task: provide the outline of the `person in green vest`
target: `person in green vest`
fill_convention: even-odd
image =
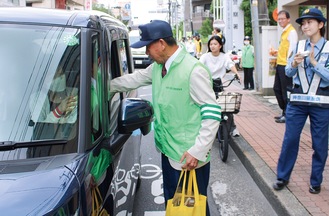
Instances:
[[[152,84],[152,100],[155,116],[154,128],[155,144],[157,148],[161,153],[161,158],[163,178],[163,184],[165,203],[173,197],[177,186],[180,174],[182,169],[190,170],[195,169],[196,173],[199,191],[202,195],[207,195],[207,189],[209,180],[210,168],[210,153],[221,119],[221,107],[217,104],[212,86],[212,79],[211,74],[205,66],[187,52],[183,45],[178,45],[173,35],[171,27],[167,22],[159,20],[154,20],[147,24],[139,26],[140,32],[140,40],[130,46],[137,49],[146,45],[146,54],[150,56],[154,61],[151,65],[144,70],[139,70],[127,75],[122,76],[112,80],[110,84],[110,94],[117,92],[128,91],[143,86]],[[207,204],[207,215],[209,215],[209,209]]]
[[[295,48],[298,40],[297,32],[290,22],[290,15],[288,11],[283,10],[278,13],[278,23],[283,29],[280,40],[280,44],[278,49],[277,58],[277,64],[274,84],[273,88],[278,104],[282,111],[282,115],[273,117],[277,123],[285,123],[285,113],[288,101],[287,88],[291,88],[292,84],[292,78],[286,76],[285,71],[285,67],[287,64],[287,60],[289,56]]]
[[[254,80],[253,76],[254,64],[254,46],[250,44],[251,40],[249,36],[245,36],[244,39],[244,46],[242,49],[241,65],[243,69],[244,73],[244,86],[243,90],[254,90]]]

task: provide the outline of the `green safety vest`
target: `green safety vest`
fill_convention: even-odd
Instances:
[[[245,68],[254,68],[254,61],[253,46],[251,45],[245,45],[242,49],[242,67]]]
[[[154,130],[155,128],[155,142],[158,149],[168,157],[176,161],[179,161],[184,152],[194,145],[201,126],[202,115],[201,114],[201,107],[194,103],[190,96],[190,79],[191,73],[196,66],[203,66],[192,56],[187,54],[186,50],[182,49],[176,58],[172,63],[167,74],[163,79],[161,74],[162,68],[162,64],[153,63],[152,71],[152,85],[153,103],[155,115]],[[210,76],[211,78],[210,72],[206,69]],[[207,161],[210,161],[209,155]]]

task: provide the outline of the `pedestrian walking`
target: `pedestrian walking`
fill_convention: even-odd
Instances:
[[[310,120],[313,153],[312,158],[312,169],[310,177],[310,183],[309,192],[313,194],[320,193],[323,179],[323,173],[328,154],[329,94],[329,42],[324,39],[326,19],[318,8],[312,8],[306,9],[296,21],[300,26],[303,33],[308,39],[298,41],[297,47],[289,61],[286,67],[286,72],[287,76],[292,77],[294,86],[286,112],[286,129],[277,168],[277,180],[273,186],[275,190],[280,190],[289,183],[290,176],[297,158],[301,132],[308,117]]]
[[[223,80],[224,76],[225,76],[227,71],[231,71],[237,75],[239,80],[241,80],[241,78],[235,66],[235,64],[228,55],[225,54],[223,50],[223,45],[222,41],[220,37],[216,35],[214,35],[209,39],[208,44],[208,52],[204,54],[200,57],[200,62],[201,62],[208,67],[212,75],[212,78],[216,83],[218,79]],[[240,134],[234,123],[234,118],[232,128],[233,129],[232,134],[234,136],[239,136]]]
[[[193,40],[190,36],[188,36],[187,41],[185,43],[186,50],[194,57],[196,57],[196,53],[197,51],[196,46]]]
[[[195,42],[194,40],[196,47],[196,57],[199,59],[201,57],[202,53],[202,43],[201,39],[199,35],[196,35],[195,38]]]
[[[250,44],[251,40],[249,36],[245,36],[244,39],[244,47],[242,48],[241,65],[242,69],[243,67],[244,75],[244,86],[243,90],[254,90],[254,80],[253,76],[254,64],[254,46]]]
[[[214,29],[213,27],[212,35],[216,35],[220,37],[222,41],[222,44],[225,45],[226,41],[226,39],[222,32],[220,28],[216,27]]]
[[[290,15],[288,11],[283,10],[278,13],[278,20],[279,24],[283,29],[280,40],[280,44],[278,49],[277,58],[277,62],[275,78],[273,89],[279,106],[282,111],[282,115],[273,117],[277,123],[285,123],[285,112],[288,100],[288,96],[287,88],[291,88],[292,84],[292,78],[285,75],[285,67],[287,64],[287,60],[290,53],[295,49],[298,38],[297,33],[293,26],[291,25],[290,20]]]
[[[190,170],[195,169],[200,194],[206,195],[209,180],[210,168],[210,152],[218,129],[221,116],[220,107],[217,103],[212,86],[211,75],[207,68],[187,52],[185,48],[177,45],[170,26],[166,21],[155,20],[147,24],[138,26],[141,32],[140,40],[130,46],[137,49],[146,45],[146,52],[155,62],[145,69],[115,79],[111,81],[111,92],[117,92],[128,91],[143,86],[152,84],[152,97],[155,116],[154,129],[155,143],[157,148],[161,153],[163,177],[163,184],[165,203],[172,198],[175,192],[182,168]],[[209,215],[209,209],[207,204],[207,215]]]

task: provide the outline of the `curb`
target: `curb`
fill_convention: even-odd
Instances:
[[[311,215],[307,210],[298,200],[290,190],[286,188],[281,191],[276,191],[272,189],[272,185],[276,178],[276,175],[268,166],[263,160],[246,141],[241,135],[238,137],[233,137],[231,143],[231,147],[234,151],[253,179],[264,195],[278,215],[304,216]]]

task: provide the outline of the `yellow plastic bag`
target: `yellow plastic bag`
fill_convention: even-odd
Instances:
[[[196,177],[195,170],[189,171],[188,186],[186,190],[186,178],[188,171],[186,170],[182,170],[175,193],[173,198],[168,200],[166,210],[166,216],[206,216],[206,201],[207,197],[203,195],[199,194],[197,182]],[[179,186],[182,180],[182,187]]]
[[[92,194],[92,216],[109,216],[108,212],[102,206],[102,204],[103,200],[98,187],[97,186],[93,188],[91,192]]]

